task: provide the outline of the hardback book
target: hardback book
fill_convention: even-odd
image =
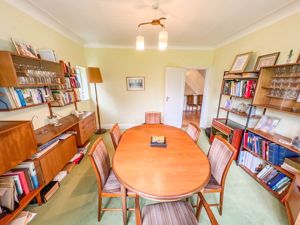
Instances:
[[[284,162],[290,166],[295,168],[296,169],[300,170],[300,157],[293,157],[289,158],[285,158]]]
[[[167,146],[166,139],[164,136],[151,136],[151,140],[150,145],[152,147],[165,147]]]
[[[41,191],[41,196],[44,203],[48,201],[49,201],[49,200],[58,189],[59,187],[59,182],[57,181],[51,181],[49,184],[44,187]]]
[[[24,162],[23,162],[15,167],[17,169],[24,169],[22,168],[28,169],[29,174],[31,178],[32,184],[35,190],[36,189],[39,187],[39,182],[36,169],[33,161],[26,161]]]

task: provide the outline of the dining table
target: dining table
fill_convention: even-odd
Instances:
[[[126,196],[128,190],[135,193],[139,196],[148,199],[161,202],[168,201],[174,201],[192,196],[193,194],[203,190],[210,178],[210,164],[206,155],[187,133],[182,129],[167,125],[161,124],[143,124],[126,130],[122,135],[120,141],[113,158],[112,167],[115,175],[121,183],[123,222],[127,224],[127,211]],[[152,136],[164,136],[166,141],[166,147],[153,147],[150,145]]]

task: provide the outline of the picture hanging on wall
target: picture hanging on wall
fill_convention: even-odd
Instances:
[[[16,50],[19,55],[32,57],[37,58],[37,55],[32,45],[25,42],[25,41],[14,39],[16,38],[11,38],[12,41]]]
[[[279,56],[280,52],[274,52],[276,53],[266,54],[268,55],[263,55],[258,57],[254,68],[255,71],[259,71],[261,67],[272,66],[274,66],[276,63]]]
[[[245,70],[248,63],[250,59],[252,52],[250,52],[246,53],[240,54],[236,56],[232,65],[230,69],[231,74],[232,73],[235,73],[244,72],[244,70]]]
[[[127,91],[141,91],[145,90],[145,77],[126,77]]]

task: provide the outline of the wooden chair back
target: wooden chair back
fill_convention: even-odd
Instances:
[[[161,113],[159,112],[146,112],[145,115],[145,124],[160,124],[161,122]]]
[[[101,194],[104,185],[109,175],[110,169],[110,161],[108,153],[103,140],[100,136],[94,143],[90,150],[88,155],[90,159],[92,166],[96,176],[98,189],[98,193]]]
[[[214,140],[209,150],[208,154],[208,158],[210,162],[211,166],[211,173],[219,184],[220,185],[224,188],[226,178],[230,167],[234,159],[236,158],[237,154],[237,149],[236,149],[226,140],[223,137],[219,136],[215,136]]]
[[[300,223],[300,173],[299,173],[295,175],[295,176],[285,200],[285,205],[287,212],[290,225],[299,225]]]
[[[116,150],[121,138],[121,136],[122,134],[119,126],[117,122],[116,125],[115,123],[109,132],[115,149]]]
[[[200,135],[201,133],[201,129],[195,124],[191,122],[188,125],[187,129],[186,131],[188,135],[192,138],[195,143],[197,143]]]
[[[203,100],[203,95],[197,95],[197,105],[200,105],[201,107]]]
[[[187,105],[195,105],[194,100],[194,96],[192,95],[187,95]]]

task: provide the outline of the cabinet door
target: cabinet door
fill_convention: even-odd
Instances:
[[[52,149],[49,151],[38,160],[40,160],[40,164],[45,182],[45,184],[48,184],[64,167],[69,161],[76,153],[77,151],[75,138],[72,134],[72,136],[62,141]]]
[[[77,137],[78,145],[80,146],[84,145],[85,142],[92,136],[96,129],[96,120],[94,112],[93,114],[92,114],[86,118],[80,121],[78,125],[77,132],[78,130],[78,139]]]

